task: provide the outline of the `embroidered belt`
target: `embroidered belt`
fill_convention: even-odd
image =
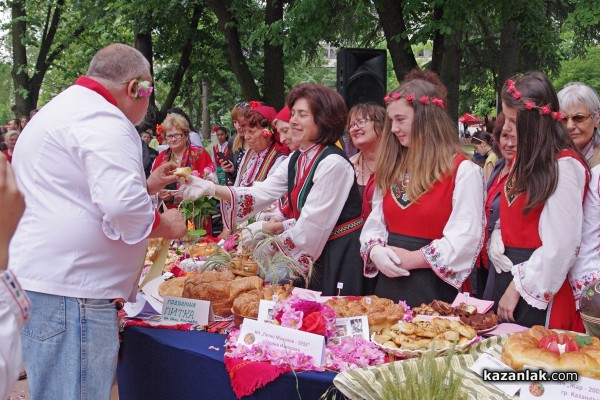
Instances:
[[[355,231],[363,226],[364,221],[362,216],[356,218],[345,223],[339,225],[334,228],[328,240],[333,240]]]

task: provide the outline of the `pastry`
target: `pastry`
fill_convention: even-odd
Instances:
[[[541,326],[535,326],[527,330],[511,335],[502,349],[501,360],[515,370],[521,370],[525,365],[547,369],[567,371],[576,371],[582,376],[600,380],[600,339],[593,337],[571,333],[559,333]]]
[[[172,174],[183,178],[186,180],[188,180],[192,170],[190,167],[179,167],[172,171]]]
[[[461,322],[474,328],[475,330],[480,331],[495,327],[498,323],[498,316],[492,311],[485,314],[477,314],[473,315],[465,316],[464,315],[460,317]]]
[[[392,300],[378,297],[379,296],[365,296],[361,298],[341,297],[328,300],[325,304],[331,307],[335,311],[337,318],[342,318],[366,315],[368,317],[369,329],[371,334],[396,325],[404,316],[404,308],[399,304],[395,304]]]
[[[184,283],[187,277],[177,277],[175,278],[169,279],[162,283],[160,285],[158,289],[159,295],[163,297],[166,296],[179,297],[183,296]]]

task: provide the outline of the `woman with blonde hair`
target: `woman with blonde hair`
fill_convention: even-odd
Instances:
[[[361,234],[361,253],[365,262],[364,276],[373,277],[380,272],[375,290],[376,295],[395,300],[406,300],[409,306],[416,306],[437,299],[450,302],[456,297],[458,290],[470,274],[482,244],[485,221],[483,209],[483,179],[481,169],[465,157],[459,142],[456,126],[445,111],[445,88],[435,73],[416,70],[408,75],[398,88],[389,93],[385,98],[388,116],[382,138],[375,174],[375,189],[372,211]]]
[[[152,172],[161,165],[168,162],[174,162],[180,167],[189,167],[194,171],[196,175],[212,181],[216,181],[216,172],[215,167],[209,154],[205,149],[192,145],[189,139],[190,128],[186,118],[176,113],[172,113],[167,115],[162,124],[164,138],[169,147],[167,150],[161,152],[156,158],[153,165]],[[159,192],[159,199],[164,201],[168,208],[174,208],[181,202],[176,198],[177,190],[177,184],[171,184]]]
[[[7,158],[7,160],[10,164],[12,161],[12,157],[15,147],[17,141],[20,133],[16,130],[9,130],[5,135],[5,143],[6,141],[7,148],[4,152]]]

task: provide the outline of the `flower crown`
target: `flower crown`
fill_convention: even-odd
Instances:
[[[254,109],[263,105],[262,104],[260,101],[249,101],[248,104],[251,109]]]
[[[516,100],[524,105],[526,110],[537,110],[540,115],[549,115],[557,121],[561,121],[564,117],[560,112],[551,110],[551,104],[549,103],[545,105],[539,105],[534,102],[530,100],[523,100],[520,92],[516,90],[515,85],[515,81],[509,79],[507,82],[507,88],[506,92],[510,93]]]
[[[218,130],[218,126],[216,125],[212,127],[212,132],[217,132]]]
[[[415,93],[409,93],[404,96],[397,92],[384,96],[384,100],[387,104],[391,101],[397,100],[401,98],[405,98],[409,102],[414,102],[416,98]],[[445,109],[445,105],[444,100],[433,96],[431,97],[426,96],[422,96],[417,100],[424,105],[433,104],[438,106],[443,109]]]

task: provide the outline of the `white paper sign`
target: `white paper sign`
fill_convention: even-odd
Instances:
[[[487,353],[483,353],[469,369],[481,376],[483,376],[483,369],[490,371],[513,371],[513,369]],[[520,383],[486,381],[501,390],[511,397],[515,395],[520,388]]]
[[[300,299],[305,300],[317,301],[319,299],[322,292],[314,291],[307,289],[296,287],[292,290],[292,294],[293,294],[299,297]]]
[[[209,301],[190,299],[177,297],[165,296],[163,304],[162,313],[163,321],[170,323],[194,324],[205,325],[209,323],[207,322],[214,320],[214,317],[211,306]]]
[[[238,345],[244,345],[248,347],[263,342],[267,342],[271,345],[290,353],[295,352],[300,352],[312,356],[312,363],[316,366],[322,366],[324,361],[325,347],[325,340],[324,336],[309,333],[276,325],[263,323],[249,319],[244,319],[239,336]]]
[[[273,323],[274,319],[274,314],[275,301],[264,300],[260,300],[259,304],[259,308],[257,320],[260,322],[269,323]]]
[[[357,317],[337,318],[335,322],[335,329],[334,336],[328,339],[329,342],[335,344],[339,344],[344,341],[354,337],[361,337],[368,341],[370,340],[369,335],[368,316],[355,316]]]
[[[578,381],[566,382],[531,382],[521,383],[520,399],[538,400],[565,399],[575,399],[600,400],[600,381],[580,376]]]

